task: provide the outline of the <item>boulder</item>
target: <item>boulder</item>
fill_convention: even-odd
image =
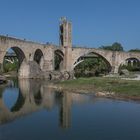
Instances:
[[[129,71],[127,69],[123,69],[120,71],[120,75],[123,75],[128,76],[129,75]]]

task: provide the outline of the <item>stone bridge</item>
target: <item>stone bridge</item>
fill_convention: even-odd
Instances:
[[[71,22],[67,21],[65,18],[61,20],[60,27],[60,32],[59,39],[60,37],[60,42],[59,46],[51,44],[43,44],[30,41],[23,40],[11,37],[5,36],[0,36],[0,62],[1,70],[3,70],[3,63],[7,50],[12,49],[16,54],[19,61],[19,77],[24,78],[34,78],[35,75],[39,75],[43,72],[48,72],[44,74],[49,74],[55,71],[56,69],[55,66],[55,57],[56,55],[60,57],[60,60],[59,69],[56,70],[71,72],[74,70],[75,66],[84,61],[84,58],[89,56],[97,56],[103,58],[108,65],[110,69],[110,72],[114,73],[118,73],[118,70],[120,65],[125,63],[127,59],[131,58],[140,61],[140,53],[128,52],[109,51],[105,50],[92,48],[72,47],[72,31]],[[34,75],[31,74],[34,73]]]

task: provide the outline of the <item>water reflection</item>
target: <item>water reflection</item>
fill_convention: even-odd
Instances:
[[[46,139],[60,139],[75,140],[79,139],[82,140],[89,139],[108,140],[112,140],[116,139],[123,140],[127,139],[128,140],[140,139],[140,132],[139,134],[140,126],[140,103],[122,101],[102,98],[98,98],[93,95],[80,94],[65,92],[57,92],[53,89],[48,86],[46,82],[34,80],[19,80],[16,85],[12,84],[4,89],[0,89],[0,140],[17,140],[22,139],[20,140],[32,139],[37,140],[42,137]],[[66,129],[65,132],[62,128]]]
[[[24,98],[23,93],[22,95],[19,89],[19,92],[17,100],[13,107],[9,110],[11,110],[11,112],[16,112],[20,110],[23,106],[25,103],[25,96]]]
[[[59,113],[60,119],[60,125],[62,128],[66,128],[70,127],[71,121],[71,112],[72,98],[71,94],[67,93],[57,93],[57,96],[60,97],[60,106],[59,111],[60,109]]]
[[[86,98],[79,94],[74,94],[66,92],[57,92],[53,89],[48,87],[47,84],[37,80],[19,80],[18,83],[19,87],[18,88],[14,86],[16,84],[12,84],[3,91],[1,92],[0,101],[0,124],[2,124],[7,123],[16,119],[23,116],[31,114],[32,112],[36,112],[42,109],[45,109],[49,111],[53,109],[56,105],[58,107],[59,113],[59,125],[63,128],[67,128],[71,126],[71,111],[72,103],[74,103],[74,101],[81,103],[85,102],[89,100],[89,98]],[[8,105],[5,103],[7,102],[11,105],[9,109]],[[12,96],[16,93],[17,96]],[[11,104],[9,103],[12,102]]]

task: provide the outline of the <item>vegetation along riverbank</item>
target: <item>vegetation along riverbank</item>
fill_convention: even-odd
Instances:
[[[84,93],[93,93],[98,96],[114,97],[119,98],[127,98],[138,100],[140,100],[140,81],[132,80],[126,80],[118,78],[104,77],[94,77],[90,78],[80,78],[73,80],[59,82],[55,84],[55,88],[58,90],[60,90],[65,91],[65,90],[73,92]]]

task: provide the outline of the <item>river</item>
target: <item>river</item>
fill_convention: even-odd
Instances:
[[[1,88],[0,93],[0,140],[51,140],[140,140],[140,102],[126,101],[111,99],[96,97],[92,94],[81,94],[66,92],[57,92],[53,89],[46,86],[50,83],[40,81],[32,80],[13,80],[10,84],[4,88]]]

